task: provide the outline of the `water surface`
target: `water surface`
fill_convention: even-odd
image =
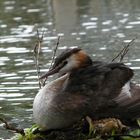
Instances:
[[[52,50],[55,46],[58,36],[61,36],[59,48],[57,53],[59,53],[66,48],[79,46],[88,52],[91,57],[95,60],[111,61],[114,56],[118,53],[121,48],[133,39],[137,37],[134,44],[131,45],[129,53],[125,56],[124,62],[135,70],[135,75],[134,80],[139,82],[140,76],[140,61],[139,57],[140,51],[140,0],[103,0],[105,1],[97,0],[50,0],[39,0],[41,1],[27,0],[22,1],[16,0],[1,0],[0,3],[0,45],[0,117],[3,117],[11,123],[15,125],[19,123],[22,128],[29,127],[33,124],[32,115],[32,106],[33,100],[39,88],[36,73],[33,54],[33,50],[36,39],[36,30],[39,29],[39,31],[45,30],[45,33],[40,60],[40,66],[42,72],[49,68],[50,62],[51,62]],[[3,129],[2,124],[0,124],[0,139],[8,139],[13,135],[12,133]]]

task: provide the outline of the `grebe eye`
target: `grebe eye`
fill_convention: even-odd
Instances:
[[[69,62],[65,61],[64,60],[63,65],[65,65]]]

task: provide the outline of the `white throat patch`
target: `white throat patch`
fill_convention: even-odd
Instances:
[[[126,83],[122,88],[122,90],[120,96],[125,94],[126,97],[127,95],[130,99],[132,96],[130,90],[130,81]]]

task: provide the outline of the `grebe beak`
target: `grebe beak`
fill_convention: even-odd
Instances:
[[[39,78],[39,79],[43,79],[48,77],[49,76],[59,72],[59,70],[65,65],[63,63],[57,66],[53,65],[51,69],[46,73]]]

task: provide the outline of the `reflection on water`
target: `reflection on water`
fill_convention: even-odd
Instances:
[[[125,63],[135,70],[136,74],[134,78],[137,82],[140,77],[140,61],[139,56],[140,50],[139,46],[140,38],[140,0],[126,0],[124,1],[120,0],[116,1],[112,0],[106,0],[102,1],[94,0],[56,0],[42,0],[38,1],[28,0],[21,1],[17,0],[0,0],[0,7],[1,10],[0,15],[0,68],[0,116],[5,117],[10,123],[19,123],[23,127],[28,127],[33,124],[32,117],[32,105],[33,99],[38,90],[38,85],[33,55],[33,48],[36,38],[36,29],[38,28],[41,30],[45,29],[46,33],[45,33],[40,62],[42,72],[46,71],[50,64],[52,52],[52,49],[55,45],[57,40],[57,36],[61,36],[60,44],[58,54],[64,49],[68,47],[74,47],[79,46],[87,51],[92,56],[94,60],[99,60],[110,61],[121,48],[124,44],[129,42],[136,37],[138,38],[131,47],[129,54],[125,58]],[[4,130],[0,124],[0,138],[10,138],[13,134]]]

